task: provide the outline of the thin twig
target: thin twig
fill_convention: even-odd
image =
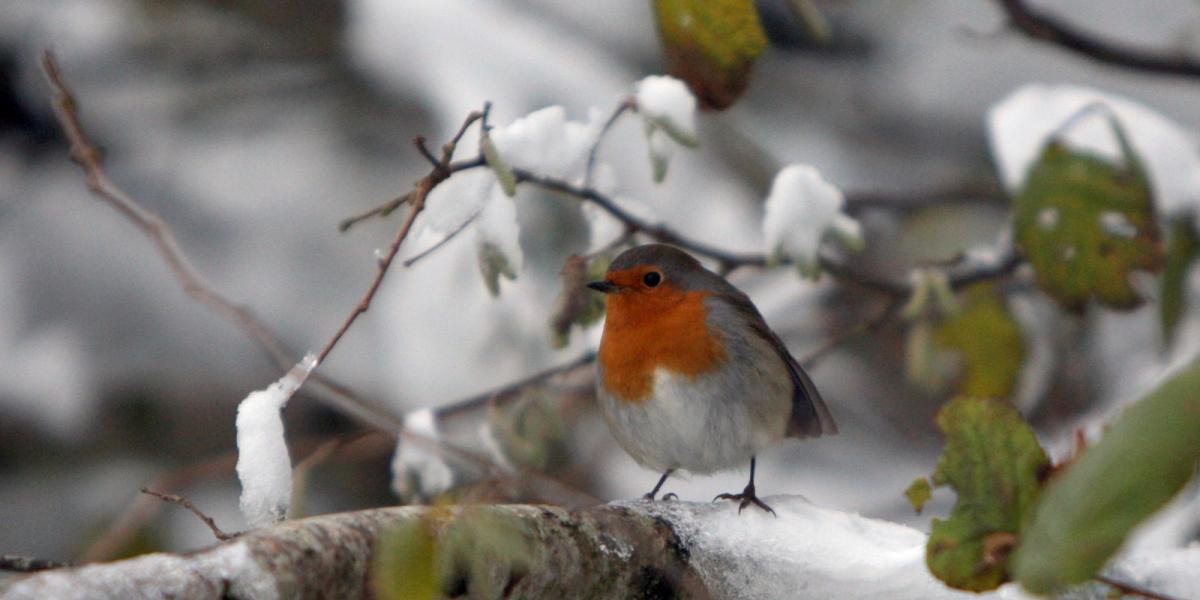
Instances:
[[[1200,75],[1200,61],[1176,54],[1157,54],[1086,33],[1058,18],[1029,7],[1024,0],[999,0],[1012,25],[1027,36],[1053,44],[1100,62],[1148,73],[1195,77]]]
[[[812,368],[816,362],[832,351],[860,335],[876,331],[892,318],[903,303],[898,297],[889,300],[882,310],[872,318],[861,322],[856,326],[842,331],[802,357],[797,361],[806,368]]]
[[[625,97],[617,106],[603,125],[589,151],[585,171],[583,183],[584,187],[591,187],[597,158],[600,146],[610,130],[625,112],[636,109],[636,99],[632,97]]]
[[[559,366],[550,368],[505,386],[457,401],[451,404],[436,408],[433,412],[439,420],[452,418],[493,403],[501,404],[507,400],[517,397],[521,391],[531,386],[540,384],[554,377],[566,374],[593,363],[596,357],[595,353],[589,352],[574,360]]]
[[[0,555],[0,571],[5,571],[27,573],[74,566],[70,563],[49,559],[17,555]]]
[[[1098,574],[1092,577],[1094,580],[1110,586],[1124,594],[1136,596],[1153,600],[1184,600],[1177,597],[1147,589],[1136,584],[1131,583],[1118,580],[1102,575]]]
[[[224,541],[236,538],[242,534],[238,533],[229,534],[220,529],[216,524],[214,519],[203,512],[188,499],[178,495],[159,492],[144,487],[140,489],[142,493],[157,497],[163,501],[176,504],[185,508],[190,511],[205,523],[219,541]]]
[[[378,216],[385,217],[407,201],[412,194],[405,194],[405,195],[397,197],[381,205],[375,207],[364,212],[347,218],[338,223],[338,231],[345,232],[358,223]]]
[[[363,296],[335,333],[318,354],[318,363],[323,362],[358,317],[369,310],[371,301],[379,288],[403,242],[407,237],[413,226],[417,217],[423,210],[427,196],[436,186],[450,177],[451,172],[449,168],[455,148],[470,126],[485,117],[490,107],[486,104],[484,110],[470,113],[463,122],[459,129],[444,148],[442,156],[431,172],[417,183],[409,199],[409,212],[393,239],[386,254],[378,260],[376,274]],[[417,137],[414,144],[422,154],[433,160],[433,156],[426,147],[424,138]]]
[[[407,268],[425,258],[444,246],[476,220],[482,212],[482,208],[471,215],[454,229],[429,247],[403,262],[402,265]]]
[[[63,76],[55,56],[47,50],[42,56],[42,68],[52,89],[54,112],[70,144],[70,156],[84,171],[89,190],[98,198],[116,210],[141,230],[155,245],[159,254],[188,296],[210,309],[248,335],[270,358],[279,369],[286,371],[296,363],[295,355],[287,350],[281,340],[250,312],[227,299],[202,277],[182,250],[171,228],[161,217],[145,208],[110,179],[101,162],[101,153],[83,128],[79,115],[78,103]],[[309,383],[324,392],[335,407],[374,426],[386,426],[389,421],[384,411],[364,401],[345,386],[327,377],[313,373]]]

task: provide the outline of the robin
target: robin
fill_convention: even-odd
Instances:
[[[645,498],[652,501],[670,475],[678,470],[701,474],[737,467],[750,460],[750,481],[740,494],[722,494],[714,498],[740,501],[739,512],[751,503],[774,515],[774,511],[755,495],[755,454],[773,442],[786,437],[812,437],[835,434],[838,428],[814,384],[765,321],[748,296],[680,249],[660,243],[631,248],[614,259],[603,280],[587,283],[589,288],[606,294],[606,318],[598,356],[597,393],[602,413],[619,444],[641,465],[664,473]]]

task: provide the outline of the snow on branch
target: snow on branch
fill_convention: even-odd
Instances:
[[[467,579],[442,584],[480,590],[488,580],[506,587],[509,597],[534,598],[588,597],[601,598],[658,597],[727,598],[887,598],[892,599],[1031,598],[1011,583],[990,594],[971,594],[948,589],[929,574],[924,564],[926,535],[905,526],[815,506],[797,496],[770,497],[779,517],[751,511],[740,514],[732,504],[628,501],[572,511],[554,507],[522,505],[460,507],[395,507],[313,517],[256,531],[191,555],[153,554],[113,563],[45,571],[0,583],[0,600],[35,598],[201,598],[368,597],[378,537],[405,524],[432,523],[441,531],[478,513],[504,522],[524,538],[533,555],[492,557],[483,569],[449,569]],[[1148,585],[1167,593],[1197,597],[1200,547],[1129,557],[1115,564],[1108,575],[1128,585]],[[442,549],[456,561],[475,561],[469,535],[435,537],[433,544],[462,544]],[[1106,598],[1111,588],[1097,582],[1073,591],[1071,598]]]
[[[283,519],[291,503],[292,483],[292,467],[285,439],[281,411],[289,399],[303,384],[318,363],[317,357],[310,353],[284,376],[263,390],[252,392],[238,405],[236,421],[238,456],[236,469],[242,488],[240,507],[247,523],[251,528],[267,527]]]

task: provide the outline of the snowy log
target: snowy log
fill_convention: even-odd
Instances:
[[[481,575],[502,581],[506,596],[517,598],[674,598],[1026,598],[1018,588],[1009,584],[993,594],[970,594],[952,591],[930,576],[924,564],[925,534],[905,526],[814,506],[798,497],[767,498],[778,514],[777,518],[752,508],[739,514],[731,503],[621,502],[575,511],[546,506],[504,505],[470,508],[490,512],[518,523],[530,542],[538,547],[538,561],[517,577],[501,571]],[[117,562],[47,571],[0,583],[0,599],[49,598],[370,598],[370,569],[378,536],[392,525],[424,518],[433,509],[442,518],[453,518],[465,508],[396,507],[291,520],[190,554],[153,554]],[[1200,547],[1156,557],[1135,557],[1118,565],[1112,573],[1164,592],[1195,597],[1194,573],[1200,572]],[[1078,590],[1073,598],[1104,598],[1108,588],[1098,585]],[[472,581],[455,580],[457,594],[478,597]]]

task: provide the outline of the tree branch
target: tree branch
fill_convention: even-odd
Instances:
[[[1014,27],[1029,37],[1056,45],[1099,62],[1139,71],[1159,74],[1195,77],[1200,75],[1200,61],[1178,55],[1156,54],[1082,32],[1063,20],[1029,7],[1024,0],[998,0]]]
[[[242,533],[237,533],[229,534],[220,529],[213,518],[202,511],[192,502],[188,499],[180,495],[163,493],[144,487],[140,491],[144,494],[153,496],[165,502],[176,504],[190,511],[204,523],[218,540],[224,541],[238,537]]]

